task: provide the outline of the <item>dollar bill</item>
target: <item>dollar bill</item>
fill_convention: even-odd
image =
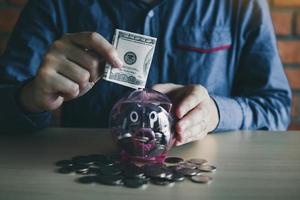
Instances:
[[[114,68],[108,63],[106,64],[103,77],[105,80],[120,84],[129,87],[136,89],[143,88],[145,87],[153,56],[155,48],[156,42],[156,38],[126,31],[118,29],[117,28],[113,40],[113,45],[116,49],[118,53],[119,57],[122,61],[124,65],[122,68]]]

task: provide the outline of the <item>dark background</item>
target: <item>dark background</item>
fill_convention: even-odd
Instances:
[[[300,0],[269,0],[273,20],[277,35],[280,54],[285,67],[285,71],[288,77],[291,86],[293,90],[293,97],[292,116],[293,120],[290,126],[290,130],[300,130],[300,111],[299,107],[300,101]],[[15,24],[24,5],[26,4],[27,0],[0,0],[0,55],[5,49],[6,43]],[[59,111],[55,111],[55,116],[56,116],[54,124],[59,124]]]

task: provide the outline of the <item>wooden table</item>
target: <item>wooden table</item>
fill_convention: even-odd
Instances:
[[[172,149],[170,154],[187,158],[203,158],[208,159],[210,163],[215,165],[219,168],[212,176],[214,180],[211,184],[205,185],[192,183],[188,180],[182,183],[178,183],[171,187],[156,186],[151,184],[145,189],[133,189],[122,187],[105,186],[100,184],[84,185],[74,181],[80,175],[71,175],[57,174],[55,162],[62,159],[68,159],[77,155],[86,155],[94,153],[111,153],[115,148],[106,129],[47,129],[33,134],[10,134],[0,133],[0,200],[27,200],[92,199],[119,200],[117,199],[182,200],[195,199],[199,200],[206,199],[243,199],[300,199],[300,132],[235,132],[210,135],[204,140]]]

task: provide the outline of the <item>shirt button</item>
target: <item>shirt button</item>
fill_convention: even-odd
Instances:
[[[149,19],[150,18],[154,16],[154,13],[152,9],[148,14]]]

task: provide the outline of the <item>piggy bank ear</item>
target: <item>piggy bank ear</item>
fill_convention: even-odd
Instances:
[[[154,124],[157,120],[158,119],[158,115],[156,111],[151,111],[149,115],[149,119],[151,128],[154,128]]]

